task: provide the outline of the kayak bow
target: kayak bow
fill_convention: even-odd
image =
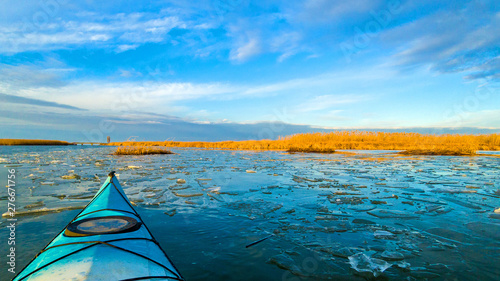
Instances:
[[[87,206],[39,253],[33,259],[13,280],[157,280],[184,280],[173,264],[130,203],[113,172],[112,171],[103,185]]]

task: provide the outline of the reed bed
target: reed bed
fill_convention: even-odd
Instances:
[[[118,147],[116,151],[112,154],[115,155],[145,155],[164,154],[173,154],[172,152],[164,148],[147,146],[134,146],[130,147],[128,146],[126,147]]]
[[[298,134],[279,138],[278,140],[262,140],[207,142],[177,142],[173,141],[155,142],[114,142],[109,145],[122,146],[137,146],[146,147],[153,146],[176,147],[189,147],[211,149],[250,150],[281,150],[293,152],[313,152],[332,153],[338,150],[403,150],[405,155],[474,155],[477,150],[500,150],[500,134],[480,135],[468,135],[450,134],[438,135],[411,133],[396,133],[353,131],[336,131],[338,132]]]
[[[5,146],[14,145],[71,145],[73,144],[65,141],[49,140],[41,140],[21,139],[0,139],[0,145],[7,145]]]
[[[419,149],[410,149],[399,152],[398,154],[405,155],[427,155],[456,156],[472,156],[477,155],[476,151],[466,147],[456,147],[454,148],[441,148]]]

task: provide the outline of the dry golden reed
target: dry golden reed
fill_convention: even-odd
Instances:
[[[71,145],[71,143],[65,141],[49,140],[40,140],[20,139],[0,139],[0,145]]]
[[[116,142],[109,145],[122,146],[154,146],[177,147],[191,147],[211,149],[250,150],[283,150],[293,152],[316,152],[331,153],[337,150],[351,149],[358,150],[404,150],[404,154],[423,155],[473,155],[479,150],[500,150],[500,134],[480,135],[470,135],[448,134],[440,135],[409,133],[396,133],[353,131],[336,131],[338,132],[298,134],[279,138],[278,140],[261,140],[210,142],[177,142],[173,141],[155,142]]]
[[[136,146],[131,146],[133,147],[118,147],[116,151],[112,154],[117,155],[143,155],[164,154],[173,154],[172,152],[166,149],[157,147],[152,147],[144,146],[140,147]]]

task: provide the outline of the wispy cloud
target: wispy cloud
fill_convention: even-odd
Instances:
[[[432,70],[443,73],[463,72],[465,77],[469,79],[482,78],[488,78],[497,79],[500,72],[498,61],[500,54],[498,47],[500,43],[500,12],[494,13],[485,13],[473,4],[469,4],[460,11],[441,11],[393,29],[383,34],[382,39],[388,44],[395,44],[399,50],[394,56],[397,66],[408,69],[429,64]]]
[[[282,62],[288,58],[304,50],[304,46],[301,46],[302,38],[302,33],[294,31],[289,32],[285,32],[275,37],[271,41],[271,50],[282,54],[278,58],[278,62]]]
[[[256,55],[260,53],[261,51],[260,41],[258,37],[254,36],[247,36],[249,37],[245,39],[241,39],[244,41],[234,49],[231,51],[230,58],[231,60],[239,62],[243,62]]]
[[[308,0],[303,2],[302,7],[299,11],[299,14],[302,19],[311,22],[322,23],[336,21],[346,17],[350,17],[361,14],[364,15],[379,6],[381,1],[365,0],[355,0],[347,2],[345,1],[319,0]]]
[[[362,95],[343,95],[325,95],[317,96],[308,101],[303,103],[296,107],[294,111],[298,113],[307,113],[325,110],[325,109],[329,109],[329,113],[338,113],[342,111],[335,110],[330,110],[341,105],[354,103],[365,102],[373,98],[368,96]]]
[[[0,27],[3,35],[0,39],[0,53],[13,53],[34,50],[47,50],[67,48],[89,44],[96,46],[116,48],[117,51],[124,51],[136,48],[140,44],[151,42],[159,42],[166,41],[167,33],[174,28],[186,28],[186,23],[173,14],[161,14],[138,13],[97,16],[91,13],[80,13],[69,19],[62,19],[50,24],[42,25],[36,28],[26,29],[26,23],[17,21]]]
[[[244,62],[249,60],[262,54],[275,54],[277,57],[277,62],[282,62],[292,56],[303,52],[310,53],[311,51],[304,37],[305,30],[294,28],[287,19],[285,14],[280,12],[252,15],[245,16],[233,22],[226,27],[228,31],[228,35],[230,42],[230,60],[238,62]]]

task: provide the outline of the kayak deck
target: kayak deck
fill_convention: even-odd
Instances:
[[[144,223],[138,213],[134,210],[113,173],[113,171],[98,192],[84,210],[79,214],[12,280],[184,280]]]

